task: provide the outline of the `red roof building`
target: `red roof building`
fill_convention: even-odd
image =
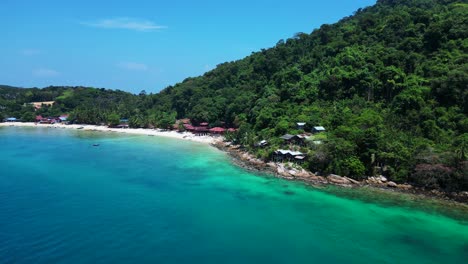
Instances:
[[[215,127],[213,129],[212,127],[209,131],[212,133],[217,134],[223,134],[226,130],[226,129],[219,127]]]
[[[194,131],[195,129],[192,125],[188,124],[184,124],[185,129],[188,131]]]

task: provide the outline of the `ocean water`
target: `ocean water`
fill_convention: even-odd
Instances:
[[[431,204],[418,201],[407,203],[399,199],[377,199],[379,195],[333,188],[322,190],[265,175],[255,175],[231,164],[226,154],[205,145],[165,138],[47,128],[0,128],[0,263],[468,263],[468,217],[463,210],[448,214],[431,208]]]

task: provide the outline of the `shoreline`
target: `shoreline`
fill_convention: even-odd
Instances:
[[[468,205],[468,192],[450,193],[445,193],[438,190],[427,190],[406,184],[396,184],[390,181],[382,181],[377,177],[372,177],[361,181],[357,181],[350,178],[331,174],[327,176],[318,176],[304,169],[298,169],[283,163],[266,162],[256,158],[251,154],[234,146],[229,143],[224,142],[222,136],[215,137],[211,136],[196,136],[189,132],[161,131],[153,129],[136,128],[110,128],[105,126],[89,125],[79,125],[75,124],[71,125],[57,124],[38,124],[31,122],[17,122],[13,123],[0,123],[0,127],[35,127],[75,129],[85,131],[94,131],[140,135],[156,136],[184,140],[206,144],[222,151],[228,154],[233,164],[251,172],[262,174],[267,174],[290,181],[302,182],[308,185],[318,188],[329,185],[345,188],[371,188],[377,190],[388,192],[414,195],[428,199],[436,199],[447,202],[451,202],[464,205]]]
[[[328,186],[335,186],[348,189],[357,188],[363,189],[367,188],[377,191],[381,191],[389,193],[413,195],[423,199],[433,199],[448,203],[464,206],[468,206],[468,192],[458,192],[448,193],[437,190],[429,190],[417,187],[407,184],[397,184],[386,179],[382,182],[379,176],[369,178],[359,181],[343,176],[331,174],[327,176],[318,176],[306,170],[294,168],[291,164],[268,162],[258,159],[251,154],[242,150],[239,150],[236,146],[232,146],[228,143],[218,141],[212,145],[228,154],[234,164],[242,168],[255,173],[272,175],[275,177],[297,182],[301,182],[316,188]]]
[[[135,128],[110,128],[105,126],[78,124],[64,125],[66,124],[37,124],[33,122],[15,122],[13,123],[0,123],[0,127],[33,127],[54,128],[77,129],[75,130],[91,131],[108,132],[128,134],[139,135],[157,136],[190,141],[211,145],[212,145],[219,141],[222,141],[223,137],[203,136],[196,136],[190,132],[162,131],[153,129]]]

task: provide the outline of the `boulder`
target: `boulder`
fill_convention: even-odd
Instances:
[[[339,184],[351,184],[351,182],[347,179],[341,176],[332,174],[328,176],[327,175],[327,180],[332,183]]]
[[[387,178],[381,175],[378,177],[379,180],[384,183],[388,181]]]
[[[267,165],[272,168],[276,168],[276,164],[273,162],[268,162]]]
[[[327,183],[327,179],[325,177],[321,176],[316,176],[316,177],[318,181],[323,183]]]
[[[387,184],[388,187],[396,188],[398,186],[395,182],[391,181],[387,182]]]
[[[302,170],[297,172],[296,176],[298,177],[305,178],[311,177],[312,174],[308,172],[303,169]]]
[[[408,190],[412,188],[412,186],[408,184],[399,184],[398,183],[397,188],[405,190]]]
[[[361,183],[358,181],[345,176],[344,178],[351,182],[351,183],[356,184],[357,184],[357,185]]]

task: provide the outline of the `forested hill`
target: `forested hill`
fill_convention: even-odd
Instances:
[[[331,25],[323,25],[310,34],[298,33],[289,39],[279,41],[274,47],[256,52],[241,60],[218,65],[215,69],[197,78],[189,78],[154,95],[141,94],[137,96],[105,90],[69,88],[64,96],[59,97],[55,109],[71,112],[76,121],[97,123],[105,121],[110,114],[130,118],[131,126],[147,126],[165,120],[188,117],[196,124],[205,121],[213,125],[237,126],[239,130],[233,138],[263,158],[269,159],[273,150],[282,146],[278,136],[288,133],[298,133],[295,122],[306,122],[306,131],[319,124],[328,130],[321,145],[309,144],[300,150],[308,154],[304,166],[313,171],[343,174],[357,178],[374,173],[376,167],[383,168],[385,175],[396,181],[407,181],[430,188],[437,187],[447,190],[468,190],[468,116],[468,5],[465,1],[443,0],[380,0],[374,6],[358,10],[353,15]],[[263,139],[270,140],[269,148],[254,148],[254,143]]]
[[[176,110],[179,117],[188,116],[197,121],[207,120],[211,122],[222,120],[235,125],[246,124],[243,131],[253,130],[256,138],[240,137],[250,143],[257,140],[274,138],[286,133],[294,133],[295,122],[307,122],[306,129],[318,124],[328,128],[328,145],[319,151],[312,151],[309,167],[314,171],[324,171],[355,175],[369,174],[374,164],[385,164],[388,174],[394,179],[406,180],[418,168],[419,174],[432,175],[432,169],[438,177],[451,177],[454,167],[461,166],[456,157],[466,160],[468,123],[468,4],[464,1],[407,0],[393,1],[388,0],[358,11],[353,16],[345,18],[333,25],[324,25],[310,34],[297,33],[293,38],[279,41],[275,47],[259,51],[244,59],[219,65],[216,69],[196,78],[190,78],[161,92],[157,99],[158,104]],[[463,167],[465,173],[458,174],[456,179],[468,184],[467,168]],[[267,157],[272,149],[260,154]],[[440,184],[437,179],[432,179],[434,185]]]
[[[222,64],[202,77],[186,79],[183,83],[165,89],[158,99],[164,104],[177,111],[179,116],[189,115],[198,120],[215,121],[221,119],[233,122],[242,112],[250,123],[255,125],[256,130],[276,127],[281,119],[320,122],[310,108],[324,102],[333,102],[338,105],[341,100],[353,100],[357,103],[371,102],[406,117],[413,111],[421,112],[438,107],[459,107],[455,112],[464,113],[468,112],[467,69],[468,4],[457,1],[406,0],[402,1],[379,1],[375,6],[357,11],[355,15],[332,25],[324,25],[310,34],[298,33],[291,39],[279,41],[274,48],[263,50],[239,61]],[[422,121],[419,116],[415,119],[405,119],[398,126],[406,128]]]

